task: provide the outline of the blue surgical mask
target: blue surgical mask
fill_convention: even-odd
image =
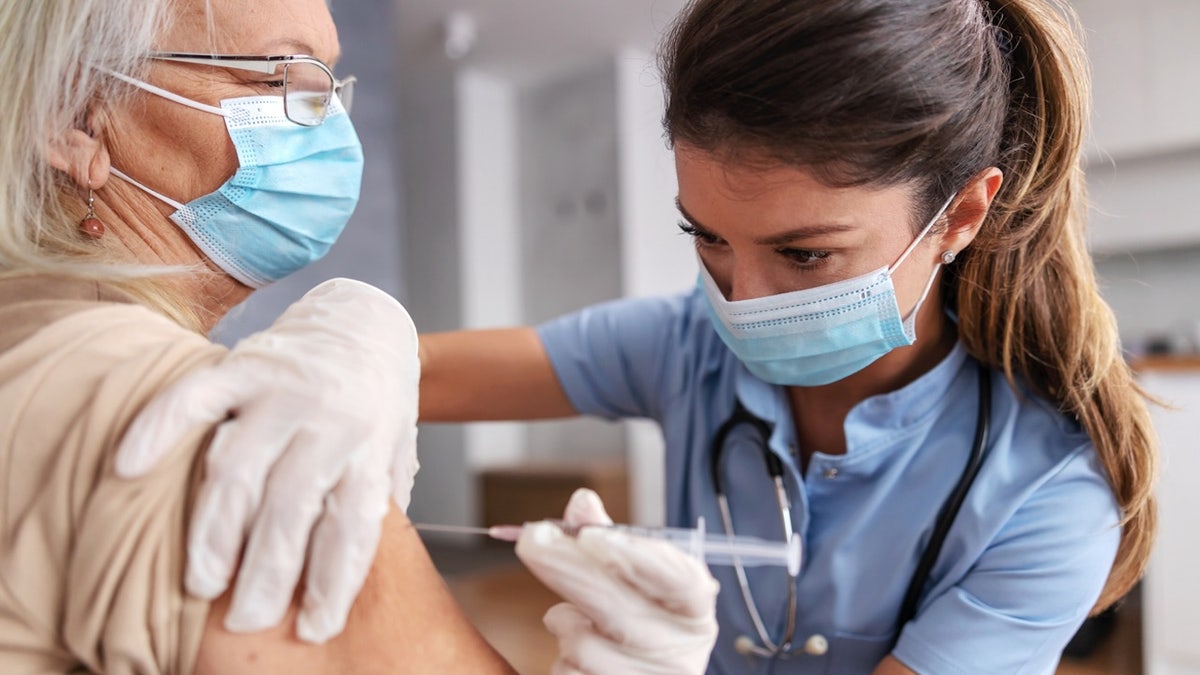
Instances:
[[[207,256],[232,277],[256,289],[291,274],[323,257],[340,235],[358,203],[363,165],[363,151],[351,121],[335,95],[324,123],[314,127],[298,126],[287,119],[282,96],[250,97],[222,100],[219,108],[200,103],[137,80],[113,73],[131,84],[178,103],[223,117],[239,158],[239,170],[216,191],[184,204],[152,190],[113,167],[112,173],[175,208],[171,218]]]
[[[838,381],[860,371],[896,347],[912,345],[916,340],[915,319],[937,275],[936,267],[918,302],[907,318],[902,320],[891,276],[926,235],[951,203],[950,198],[893,265],[847,280],[810,289],[740,301],[727,301],[701,260],[699,284],[707,297],[712,323],[723,341],[752,374],[769,383],[788,386],[819,386]]]

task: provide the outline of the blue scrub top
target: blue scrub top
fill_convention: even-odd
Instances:
[[[722,531],[710,473],[711,439],[739,400],[751,413],[774,424],[768,447],[783,461],[794,529],[803,538],[803,566],[797,582],[796,647],[818,634],[830,645],[824,655],[797,654],[784,661],[737,654],[732,645],[741,634],[758,640],[731,567],[711,568],[721,585],[717,608],[720,632],[708,673],[869,673],[889,652],[902,599],[943,502],[960,477],[973,443],[978,407],[978,367],[961,344],[930,371],[902,389],[865,400],[852,409],[845,422],[847,454],[813,454],[804,476],[796,460],[794,427],[783,389],[754,378],[726,347],[712,328],[703,296],[697,291],[673,297],[627,300],[596,306],[542,325],[537,329],[567,396],[579,413],[609,418],[644,417],[660,422],[666,442],[667,524],[692,527],[702,515],[710,531]],[[1052,673],[1062,651],[1099,596],[1118,548],[1120,512],[1092,445],[1079,425],[1027,390],[1015,391],[998,372],[992,379],[992,415],[986,460],[947,538],[912,622],[905,626],[892,654],[918,673]],[[782,539],[781,517],[759,445],[742,438],[728,442],[721,468],[737,534]],[[747,568],[748,582],[773,640],[779,640],[786,622],[786,572],[779,568]]]

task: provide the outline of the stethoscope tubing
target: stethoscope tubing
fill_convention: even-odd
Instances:
[[[977,419],[972,449],[960,479],[941,508],[928,544],[909,583],[898,617],[896,637],[893,641],[894,646],[901,629],[915,617],[921,593],[941,552],[947,536],[983,463],[989,433],[991,410],[991,371],[981,364],[978,371],[979,385]]]
[[[897,630],[892,643],[893,648],[903,626],[915,617],[922,591],[942,550],[946,538],[984,462],[990,428],[991,404],[991,370],[979,362],[978,367],[979,386],[977,420],[971,451],[959,480],[940,508],[932,533],[908,585],[898,616]],[[772,425],[751,413],[737,400],[733,413],[717,430],[710,447],[711,474],[714,490],[721,512],[723,527],[727,535],[733,536],[732,519],[719,468],[728,435],[740,424],[750,424],[760,436],[767,470],[775,486],[787,537],[792,530],[789,504],[787,500],[782,460],[770,449],[769,441],[772,431]],[[763,646],[749,645],[749,652],[767,658],[789,656],[794,635],[796,603],[795,592],[795,577],[789,577],[789,616],[785,636],[778,644],[770,639],[749,589],[748,581],[741,565],[734,565],[744,602]],[[738,642],[747,641],[744,635]]]

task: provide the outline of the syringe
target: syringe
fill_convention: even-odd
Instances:
[[[772,541],[756,537],[715,533],[706,533],[702,517],[695,528],[647,527],[626,525],[590,526],[583,527],[608,527],[630,535],[665,541],[711,565],[774,566],[785,566],[792,577],[799,573],[801,558],[801,542],[797,532],[789,541]],[[489,527],[477,527],[425,524],[413,524],[418,531],[484,535],[497,540],[515,542],[519,537],[524,525],[500,525]],[[555,521],[567,534],[575,536],[580,528],[568,528],[563,521]]]

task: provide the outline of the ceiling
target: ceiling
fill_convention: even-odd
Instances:
[[[468,14],[477,29],[473,49],[457,63],[520,81],[529,81],[603,56],[623,47],[651,50],[679,10],[686,4],[686,0],[398,0],[402,64],[406,67],[427,67],[453,63],[444,51],[447,17],[459,12]]]

